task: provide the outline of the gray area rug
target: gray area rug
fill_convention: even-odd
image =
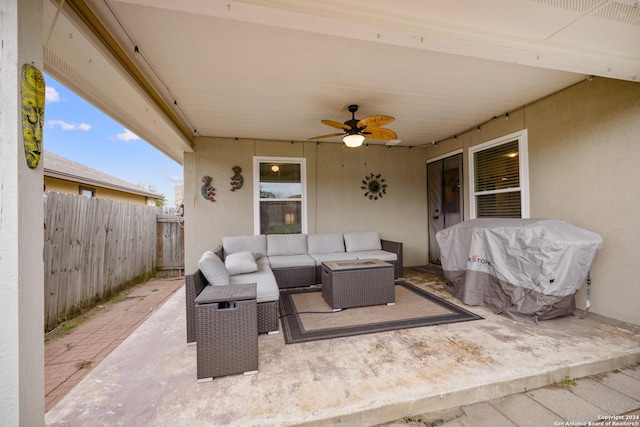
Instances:
[[[395,287],[396,304],[391,306],[381,305],[352,308],[333,313],[331,308],[323,299],[320,288],[306,288],[284,289],[280,290],[280,314],[284,338],[286,344],[374,333],[400,329],[420,327],[482,319],[481,317],[415,286],[406,282],[396,282]]]

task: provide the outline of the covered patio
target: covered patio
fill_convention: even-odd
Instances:
[[[545,1],[541,0],[431,1],[209,0],[12,0],[2,3],[0,33],[3,42],[0,97],[1,125],[0,269],[7,278],[0,288],[0,311],[5,328],[0,333],[2,371],[0,413],[9,425],[41,425],[44,417],[42,211],[43,169],[26,165],[21,118],[20,69],[28,63],[59,81],[184,167],[185,270],[192,273],[201,254],[219,244],[223,237],[255,234],[260,217],[260,162],[293,161],[306,166],[299,219],[304,234],[378,230],[383,238],[403,242],[405,266],[430,262],[433,232],[429,223],[443,207],[427,204],[427,164],[458,156],[460,180],[448,188],[459,195],[458,220],[477,217],[473,204],[480,196],[471,167],[480,152],[516,142],[519,181],[513,188],[522,217],[564,219],[601,235],[605,244],[592,269],[592,313],[639,325],[637,273],[640,200],[640,140],[640,0]],[[260,337],[260,372],[257,377],[222,378],[209,384],[195,385],[195,351],[184,345],[184,310],[178,293],[47,416],[48,423],[76,424],[80,418],[102,422],[109,417],[120,417],[114,424],[167,420],[166,424],[215,419],[237,423],[371,422],[516,392],[564,378],[605,371],[637,362],[638,335],[593,320],[561,319],[532,328],[484,313],[482,321],[287,346],[279,335]],[[356,149],[342,147],[341,134],[315,139],[330,130],[321,119],[343,126],[350,105],[359,105],[358,117],[392,116],[396,140],[372,139]],[[375,173],[383,176],[390,187],[382,200],[363,198],[362,179]],[[245,186],[239,191],[228,191],[233,166],[243,167]],[[215,203],[202,195],[205,176],[219,189]],[[577,294],[577,306],[584,309],[587,296],[584,288]]]
[[[640,329],[591,315],[540,322],[537,326],[519,323],[477,307],[464,307],[482,316],[482,320],[289,345],[285,345],[282,334],[259,336],[259,373],[254,376],[232,375],[201,384],[196,382],[196,348],[185,344],[184,291],[180,289],[65,397],[45,415],[47,425],[311,425],[376,425],[411,415],[428,413],[527,391],[569,378],[581,377],[636,365],[640,360]],[[438,278],[405,268],[406,280],[455,303]]]

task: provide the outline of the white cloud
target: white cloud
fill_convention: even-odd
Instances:
[[[45,90],[45,102],[58,102],[61,100],[59,91],[58,93],[55,88],[50,86],[47,86]]]
[[[75,130],[88,131],[91,127],[91,125],[84,123],[68,123],[62,120],[49,120],[48,123],[49,127],[55,127],[57,124],[63,130]]]
[[[141,139],[135,134],[129,130],[124,128],[124,132],[116,135],[117,140],[125,141],[138,140]]]
[[[174,175],[170,175],[168,176],[169,180],[170,180],[177,183],[181,183],[183,182],[183,178],[182,176]]]

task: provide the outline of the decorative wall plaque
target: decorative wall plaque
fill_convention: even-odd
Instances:
[[[41,72],[36,68],[30,64],[24,64],[22,68],[21,81],[22,117],[23,142],[26,160],[29,168],[35,169],[39,162],[41,156],[42,148],[45,100],[45,81]]]
[[[362,181],[363,186],[361,186],[361,189],[365,190],[364,196],[369,198],[371,200],[377,200],[385,195],[387,186],[385,178],[381,178],[381,174],[376,174],[372,173],[363,179]]]
[[[203,176],[202,181],[204,184],[201,188],[201,192],[203,197],[208,200],[212,202],[216,201],[215,200],[214,195],[215,197],[215,188],[211,185],[212,177],[208,176]]]
[[[236,165],[232,169],[234,173],[234,175],[230,178],[231,180],[230,185],[231,183],[231,191],[234,191],[241,188],[243,184],[243,177],[241,174],[242,170],[241,167]]]

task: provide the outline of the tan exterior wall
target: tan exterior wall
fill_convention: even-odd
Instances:
[[[253,201],[252,156],[307,157],[309,233],[378,229],[383,237],[404,242],[405,266],[424,264],[427,258],[426,161],[462,148],[465,171],[465,218],[469,218],[468,155],[469,147],[524,129],[528,131],[531,217],[561,218],[601,235],[605,243],[592,268],[592,312],[640,325],[640,279],[638,266],[640,233],[640,119],[640,83],[595,78],[572,87],[510,114],[509,121],[503,116],[482,125],[480,132],[473,130],[441,143],[420,148],[395,147],[390,150],[377,146],[348,149],[336,144],[301,143],[201,138],[197,140],[194,154],[185,153],[186,272],[194,270],[201,253],[220,244],[223,236],[253,234]],[[388,193],[379,201],[368,201],[360,190],[361,180],[371,172],[382,174],[389,184]],[[217,189],[216,203],[209,202],[200,195],[201,177],[210,174]],[[235,163],[243,167],[244,187],[236,192],[229,192],[229,178]],[[585,308],[586,286],[577,295],[578,308]]]
[[[591,311],[640,325],[640,275],[638,242],[640,238],[640,142],[640,83],[624,82],[597,78],[570,89],[557,96],[542,101],[525,109],[529,139],[531,196],[531,217],[559,217],[603,236],[603,249],[599,254],[592,269],[593,290]],[[586,293],[584,287],[577,298],[584,302]]]
[[[136,204],[147,204],[147,197],[119,191],[93,186],[83,185],[83,186],[95,189],[95,197]],[[57,178],[45,177],[44,181],[47,191],[52,191],[71,194],[79,194],[79,190],[80,184],[75,182],[58,179]]]
[[[308,234],[318,233],[378,230],[383,238],[403,242],[406,266],[426,263],[426,150],[378,146],[348,149],[339,144],[325,143],[318,145],[314,142],[284,142],[220,139],[198,138],[194,154],[185,153],[185,260],[187,272],[194,270],[202,253],[220,244],[223,236],[254,234],[253,203],[253,156],[306,157],[307,183]],[[387,194],[379,200],[368,200],[361,189],[362,181],[369,173],[382,174],[388,185]],[[211,202],[201,196],[202,177],[206,175],[213,177],[212,185],[216,188],[216,202]],[[235,192],[229,191],[233,165],[239,165],[243,168],[244,186]]]

